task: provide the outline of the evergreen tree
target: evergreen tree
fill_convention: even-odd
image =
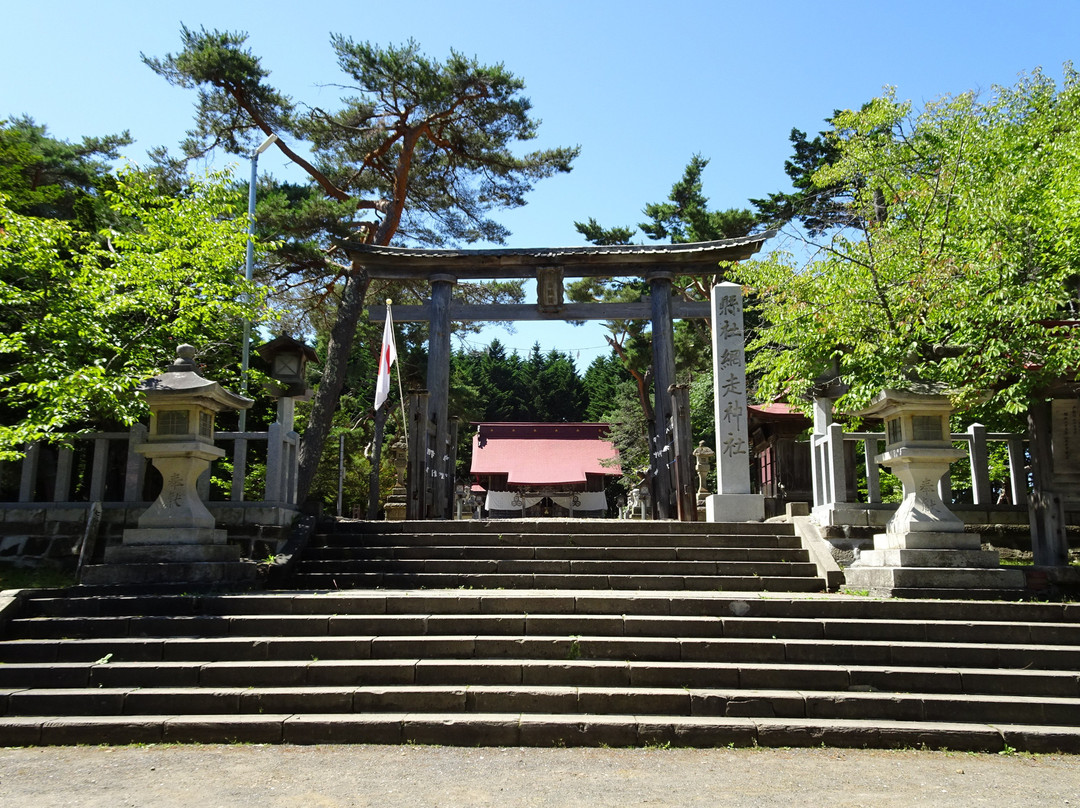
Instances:
[[[785,162],[785,172],[791,180],[793,190],[789,192],[774,192],[764,198],[748,200],[757,210],[757,219],[767,226],[777,228],[794,221],[800,224],[811,238],[817,237],[834,228],[851,224],[851,209],[847,202],[846,186],[841,183],[833,183],[822,186],[815,184],[814,173],[835,162],[839,155],[838,145],[828,132],[820,132],[810,141],[805,132],[792,128],[789,138],[794,150],[793,156]],[[834,116],[839,115],[839,111],[834,111]]]
[[[246,154],[267,135],[278,134],[277,148],[307,173],[313,185],[298,200],[289,223],[306,282],[323,290],[324,298],[338,301],[329,335],[326,363],[304,435],[299,484],[301,500],[307,495],[337,404],[370,280],[361,262],[348,257],[339,244],[344,237],[384,246],[396,240],[430,245],[481,240],[502,242],[508,231],[489,217],[492,211],[525,204],[525,195],[538,180],[569,169],[577,148],[555,148],[518,155],[516,145],[535,138],[538,126],[520,80],[501,65],[487,66],[453,51],[444,63],[425,56],[414,41],[386,49],[333,34],[330,42],[349,85],[337,111],[315,107],[302,115],[294,103],[267,82],[269,74],[246,45],[246,34],[181,28],[183,51],[160,59],[144,57],[144,61],[172,84],[199,89],[195,125],[183,149],[192,157],[220,147],[233,154]],[[307,145],[314,157],[309,162],[291,144]]]
[[[590,422],[603,422],[612,410],[615,399],[628,384],[633,382],[632,377],[618,357],[613,353],[609,355],[597,357],[586,371],[582,381],[587,403],[583,419]]]
[[[110,161],[117,159],[121,148],[132,143],[129,133],[99,137],[85,137],[77,144],[50,137],[45,126],[36,124],[30,117],[24,116],[0,122],[0,193],[6,196],[8,210],[27,216],[68,221],[79,230],[92,233],[115,221],[115,212],[110,210],[104,192],[115,187]]]

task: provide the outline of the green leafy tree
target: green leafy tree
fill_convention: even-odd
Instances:
[[[842,186],[850,197],[850,225],[820,244],[821,255],[801,270],[782,254],[733,268],[733,274],[757,292],[757,306],[766,324],[754,342],[754,365],[761,371],[764,394],[796,399],[807,392],[813,379],[835,363],[850,391],[840,406],[858,407],[885,386],[908,385],[915,379],[943,383],[969,402],[990,391],[989,411],[1020,413],[1047,382],[1075,375],[1080,363],[1080,345],[1073,327],[1080,309],[1077,293],[1080,236],[1080,76],[1067,65],[1062,88],[1039,71],[1010,88],[996,88],[986,101],[971,93],[936,100],[917,112],[888,93],[859,110],[837,114],[831,136],[837,158],[813,175],[818,187]]]
[[[144,414],[141,399],[131,394],[138,382],[162,370],[181,341],[202,347],[204,360],[237,344],[237,325],[243,317],[259,318],[262,297],[237,274],[246,248],[246,221],[237,217],[239,200],[227,175],[192,181],[181,196],[162,196],[152,176],[130,171],[117,177],[115,190],[106,192],[110,213],[130,224],[124,231],[84,232],[65,221],[24,216],[0,203],[0,315],[9,328],[0,338],[0,408],[0,457],[17,457],[26,442],[54,439],[105,422],[129,424]]]
[[[515,352],[508,354],[500,341],[496,339],[483,351],[455,352],[452,363],[454,386],[476,392],[465,399],[468,403],[457,415],[471,420],[494,421],[535,421],[544,422],[581,421],[585,411],[585,390],[572,358],[563,352],[552,350],[545,354],[537,343],[524,360]]]
[[[301,109],[267,82],[269,74],[246,45],[246,34],[181,28],[183,51],[160,59],[144,57],[146,64],[175,85],[200,89],[194,127],[184,148],[191,157],[218,147],[242,155],[269,134],[280,135],[276,147],[309,176],[312,185],[279,213],[289,213],[290,244],[303,259],[304,281],[322,286],[325,300],[336,299],[336,310],[329,332],[326,363],[308,421],[301,454],[299,488],[301,499],[308,493],[342,388],[369,281],[364,266],[340,249],[342,237],[383,245],[398,241],[433,245],[481,240],[501,242],[508,232],[489,216],[498,209],[521,206],[535,181],[569,169],[577,148],[555,148],[517,155],[515,145],[535,138],[538,126],[521,80],[501,65],[487,66],[453,51],[444,63],[425,56],[414,41],[386,49],[334,34],[330,41],[348,85],[339,109]],[[313,156],[309,162],[290,143],[304,144]]]
[[[524,364],[526,389],[531,405],[531,420],[543,422],[577,422],[582,420],[585,407],[585,392],[573,359],[566,353],[553,349],[543,355],[537,342]]]
[[[619,461],[623,474],[621,480],[625,491],[638,486],[650,467],[649,437],[651,430],[651,423],[637,404],[635,386],[631,383],[624,383],[615,389],[603,417],[598,420],[610,424],[608,438],[619,452]]]

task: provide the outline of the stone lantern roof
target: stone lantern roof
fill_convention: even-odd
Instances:
[[[905,389],[887,388],[878,393],[867,406],[852,413],[853,415],[866,418],[887,418],[899,411],[913,409],[930,412],[949,414],[953,408],[949,395],[953,390],[943,385],[924,385],[913,385]]]
[[[198,367],[194,359],[196,349],[187,343],[177,347],[177,357],[165,372],[141,382],[137,389],[145,395],[151,408],[187,401],[191,401],[216,412],[251,408],[254,401],[227,390],[218,383],[204,378],[198,371]]]

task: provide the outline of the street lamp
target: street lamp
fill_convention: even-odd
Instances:
[[[249,185],[248,212],[249,228],[246,248],[245,279],[249,284],[253,278],[253,244],[255,232],[255,212],[258,156],[276,142],[279,137],[275,134],[271,134],[256,148],[251,158],[251,173]],[[250,354],[251,319],[245,316],[243,325],[241,395],[247,392]],[[238,431],[242,433],[246,431],[246,411],[241,409],[239,417]]]

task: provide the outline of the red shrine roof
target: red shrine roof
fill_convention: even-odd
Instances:
[[[758,416],[765,420],[810,420],[800,409],[784,402],[771,402],[760,404],[748,404],[748,410],[751,416]]]
[[[561,423],[506,422],[473,424],[479,429],[473,439],[472,475],[507,475],[507,484],[536,486],[585,483],[588,475],[618,476],[622,473],[618,463],[606,465],[602,461],[618,460],[618,452],[606,438],[609,425],[596,423]]]

